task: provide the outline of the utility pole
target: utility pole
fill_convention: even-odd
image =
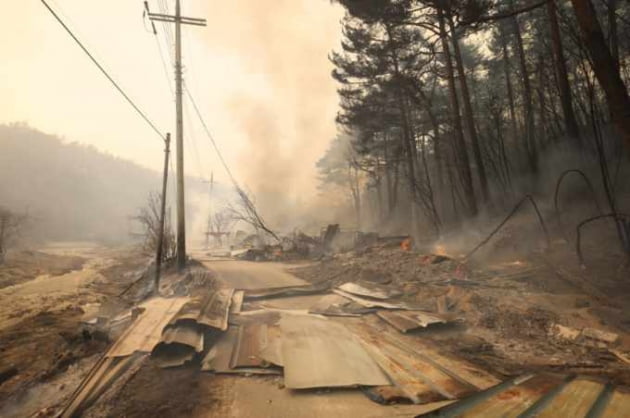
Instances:
[[[201,26],[206,26],[206,20],[181,16],[181,9],[180,0],[176,0],[175,15],[169,15],[153,13],[148,13],[149,18],[153,21],[158,21],[170,23],[175,23],[175,61],[176,101],[176,164],[177,186],[177,264],[179,271],[185,267],[186,260],[185,235],[185,210],[184,187],[183,125],[182,98],[182,74],[181,51],[181,24],[187,24]]]
[[[159,293],[159,285],[161,269],[161,264],[163,256],[163,241],[164,237],[165,215],[167,185],[168,171],[168,166],[170,147],[170,133],[167,133],[165,141],[165,151],[162,188],[160,213],[158,239],[156,255],[155,283],[154,290],[157,296]]]

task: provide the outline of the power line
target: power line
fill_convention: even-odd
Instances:
[[[206,124],[196,103],[190,92],[186,86],[184,86],[184,89],[203,127],[215,150],[222,164],[234,186],[238,189],[240,189],[237,182],[218,147],[214,138],[210,132]]]
[[[122,89],[93,56],[73,33],[63,21],[47,3],[45,0],[40,0],[55,18],[92,61],[122,95],[127,101],[154,131],[165,141],[165,136],[161,133],[151,121],[136,105]]]

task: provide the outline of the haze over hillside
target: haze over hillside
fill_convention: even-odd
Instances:
[[[131,218],[145,203],[149,192],[161,190],[161,173],[140,166],[134,163],[102,152],[93,147],[69,141],[39,131],[24,124],[0,125],[0,195],[2,199],[0,204],[18,212],[28,212],[32,219],[30,231],[37,238],[53,240],[98,240],[117,241],[129,239],[131,234],[137,227]],[[207,185],[196,179],[188,179],[187,189],[189,200],[187,210],[190,221],[188,229],[192,231],[191,239],[199,239],[208,206]],[[172,199],[173,188],[171,182],[168,193]]]

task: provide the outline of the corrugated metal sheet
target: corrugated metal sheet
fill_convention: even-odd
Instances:
[[[245,300],[252,300],[269,298],[294,296],[314,294],[325,292],[329,286],[325,283],[318,284],[279,287],[261,289],[245,290]]]
[[[295,389],[325,387],[339,387],[361,385],[371,386],[388,385],[390,381],[361,345],[348,331],[346,327],[333,321],[306,316],[286,315],[281,318],[280,323],[282,334],[282,360],[284,364],[285,387]]]
[[[263,323],[254,323],[240,326],[236,347],[233,354],[230,366],[233,368],[246,367],[261,367],[266,366],[266,363],[260,355],[261,351],[267,344],[267,325]]]
[[[446,323],[447,322],[444,318],[421,311],[387,311],[383,310],[376,312],[376,315],[403,333],[420,328],[425,328],[434,324]]]
[[[441,400],[458,399],[494,385],[500,382],[487,373],[467,363],[444,356],[435,349],[422,344],[415,338],[403,335],[374,318],[367,317],[360,321],[349,322],[348,327],[360,338],[366,349],[393,382],[388,387],[376,388],[369,391],[368,395],[381,402],[389,402],[406,398],[415,403],[425,403]]]
[[[270,341],[274,341],[275,337],[270,337],[269,328],[265,323],[254,323],[237,326],[230,326],[228,330],[220,336],[216,343],[212,346],[203,360],[201,370],[206,371],[212,371],[216,373],[268,374],[281,374],[280,370],[269,366],[277,363],[266,360],[262,354]],[[272,335],[277,336],[277,329]]]
[[[335,294],[328,294],[330,295],[325,295],[309,309],[309,313],[330,316],[350,316],[359,317],[367,313],[373,312],[376,310],[372,308],[367,308],[352,301],[342,296]]]
[[[525,376],[507,381],[493,387],[428,414],[420,415],[422,417],[468,417],[507,418],[546,417],[599,418],[626,417],[630,416],[630,390],[625,387],[615,387],[602,380],[587,377],[562,376],[551,374],[530,375]]]
[[[174,325],[182,321],[193,321],[197,323],[218,329],[223,331],[227,330],[228,324],[228,317],[234,291],[232,288],[224,288],[220,289],[214,289],[204,298],[199,298],[191,300],[185,304],[173,318],[169,324]]]
[[[397,297],[402,295],[401,291],[390,286],[386,286],[373,283],[358,281],[360,282],[347,282],[338,287],[343,291],[357,295],[379,299],[389,299],[393,297]]]
[[[168,298],[162,298],[158,297],[149,300],[138,306],[145,309],[138,317],[124,332],[108,352],[107,356],[114,357],[128,356],[135,352],[151,352],[155,346],[159,343],[163,330],[175,315],[190,299],[186,297]]]

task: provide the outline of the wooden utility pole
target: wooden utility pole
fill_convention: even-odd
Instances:
[[[184,268],[186,263],[185,214],[184,183],[183,128],[182,95],[183,91],[182,84],[181,41],[181,24],[187,24],[201,26],[206,26],[206,19],[190,18],[181,16],[181,9],[180,0],[176,0],[175,15],[169,15],[153,13],[148,13],[149,18],[153,21],[158,21],[171,23],[175,23],[175,70],[176,92],[176,164],[177,186],[177,265],[180,270]]]
[[[159,285],[161,269],[161,264],[163,256],[163,246],[164,234],[165,218],[166,196],[167,189],[168,167],[170,148],[170,133],[167,133],[165,141],[165,151],[163,174],[163,178],[161,200],[160,216],[157,248],[156,255],[155,282],[154,290],[157,295],[159,292]]]

